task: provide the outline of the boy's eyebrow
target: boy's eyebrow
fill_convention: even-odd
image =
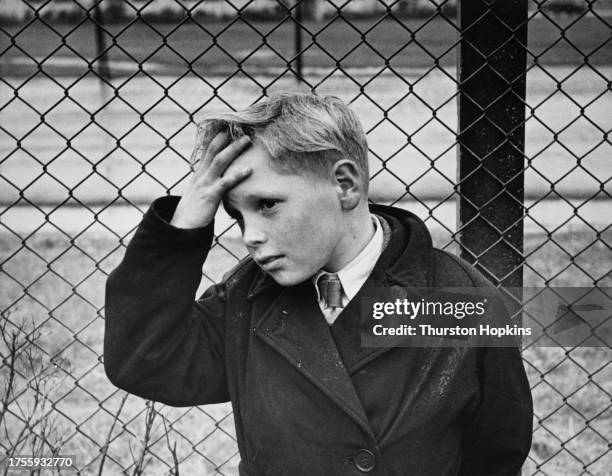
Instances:
[[[270,198],[272,196],[270,193],[264,192],[260,193],[254,192],[250,193],[246,193],[244,197],[246,201],[257,201],[257,200]]]
[[[263,199],[269,199],[274,198],[278,199],[282,198],[282,193],[273,193],[265,190],[261,191],[248,192],[241,194],[239,198],[246,202],[252,202],[257,201]],[[228,198],[227,193],[223,199],[223,204],[226,209],[233,209]]]

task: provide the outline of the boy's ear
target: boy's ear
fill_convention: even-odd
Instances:
[[[343,159],[335,163],[333,167],[333,173],[338,189],[338,197],[344,210],[350,210],[356,207],[360,202],[363,192],[361,182],[361,174],[355,163],[347,159]]]

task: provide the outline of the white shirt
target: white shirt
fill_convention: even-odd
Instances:
[[[338,316],[358,292],[371,273],[383,250],[384,237],[381,223],[374,214],[372,220],[375,227],[374,235],[368,243],[357,256],[336,273],[342,285],[342,307],[334,308],[326,308],[324,300],[320,294],[317,284],[318,279],[325,274],[331,274],[321,270],[312,278],[317,294],[318,303],[325,318],[329,325],[332,325]]]

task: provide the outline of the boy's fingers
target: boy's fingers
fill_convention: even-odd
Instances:
[[[210,168],[217,175],[221,176],[230,164],[242,153],[250,146],[251,142],[250,138],[248,136],[244,136],[224,148],[223,151],[216,155],[211,163]]]
[[[212,139],[206,140],[201,132],[199,130],[196,140],[196,147],[192,153],[190,161],[192,171],[196,172],[196,173],[208,167],[212,159],[218,151],[222,150],[229,142],[230,138],[229,133],[225,132],[218,132]]]
[[[208,144],[202,144],[202,148],[204,149],[204,164],[209,165],[214,158],[229,144],[230,140],[230,134],[226,131],[222,131],[217,134]]]
[[[190,156],[190,167],[193,172],[197,171],[203,167],[204,159],[205,149],[202,144],[197,144]]]
[[[252,173],[252,168],[248,167],[241,170],[225,175],[219,179],[218,183],[221,188],[223,194],[224,193],[238,184],[244,180]]]
[[[198,124],[196,134],[194,145],[194,149],[191,154],[190,163],[192,171],[196,170],[200,166],[205,154],[207,145],[205,142],[206,135],[205,134],[205,129],[202,124]]]

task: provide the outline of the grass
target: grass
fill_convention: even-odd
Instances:
[[[104,470],[112,475],[125,468],[132,474],[135,458],[143,444],[146,407],[144,400],[131,396],[122,404],[124,393],[114,388],[106,379],[101,363],[103,328],[103,292],[106,275],[120,260],[124,250],[116,238],[95,233],[73,237],[41,232],[27,239],[24,247],[19,238],[3,234],[0,241],[2,268],[0,275],[3,314],[13,323],[32,321],[39,329],[40,368],[49,368],[58,383],[46,392],[50,402],[46,419],[54,422],[56,438],[63,446],[62,454],[75,454],[83,474],[97,474],[103,446],[109,443]],[[530,348],[523,353],[526,370],[532,387],[535,409],[533,446],[524,474],[574,475],[583,474],[609,474],[612,458],[607,446],[612,439],[612,350],[604,348]],[[175,443],[181,470],[184,474],[214,474],[217,466],[222,474],[235,474],[238,460],[233,439],[233,422],[228,404],[191,408],[160,407],[150,430],[145,473],[167,473],[173,465],[169,447]],[[610,286],[609,250],[612,243],[612,232],[608,231],[598,236],[584,229],[554,236],[557,247],[543,234],[527,235],[526,241],[529,269],[525,274],[526,285],[541,285],[543,277],[558,275],[550,284],[561,286],[586,286],[598,278],[600,286]],[[233,238],[221,238],[205,267],[206,275],[215,280],[237,260],[231,255],[244,256],[242,245]],[[33,397],[32,375],[25,372],[17,382],[17,393],[24,392],[8,406],[12,416],[9,425],[19,428],[17,404]],[[446,244],[450,236],[438,234],[433,238],[440,247]],[[202,288],[210,282],[204,279]]]
[[[124,394],[107,381],[101,364],[103,328],[102,312],[105,276],[119,261],[123,248],[109,238],[85,237],[70,243],[70,238],[62,235],[41,233],[28,240],[27,248],[22,248],[18,239],[4,235],[1,241],[2,261],[19,249],[14,257],[3,264],[0,285],[3,291],[2,304],[3,313],[13,324],[33,322],[41,334],[36,343],[44,366],[53,370],[53,378],[61,380],[61,385],[55,386],[46,394],[52,405],[44,419],[53,419],[57,436],[56,442],[63,441],[63,454],[77,454],[77,465],[84,470],[81,474],[97,474],[102,448],[106,442]],[[233,425],[228,405],[217,405],[199,409],[182,409],[164,408],[163,413],[171,442],[176,442],[180,459],[190,456],[180,467],[187,474],[216,474],[214,468],[233,456],[235,449],[231,437]],[[131,395],[123,406],[110,440],[105,465],[105,474],[115,474],[127,466],[131,475],[134,465],[132,454],[138,455],[144,433],[145,411],[144,401]],[[161,415],[152,428],[147,474],[170,468],[172,460],[168,452]],[[8,426],[15,431],[23,425],[14,415],[21,415],[19,407],[31,399],[33,391],[30,385],[32,374],[25,371],[17,381],[16,394],[23,392],[8,408],[13,414]],[[237,463],[235,459],[221,467],[231,475]]]

